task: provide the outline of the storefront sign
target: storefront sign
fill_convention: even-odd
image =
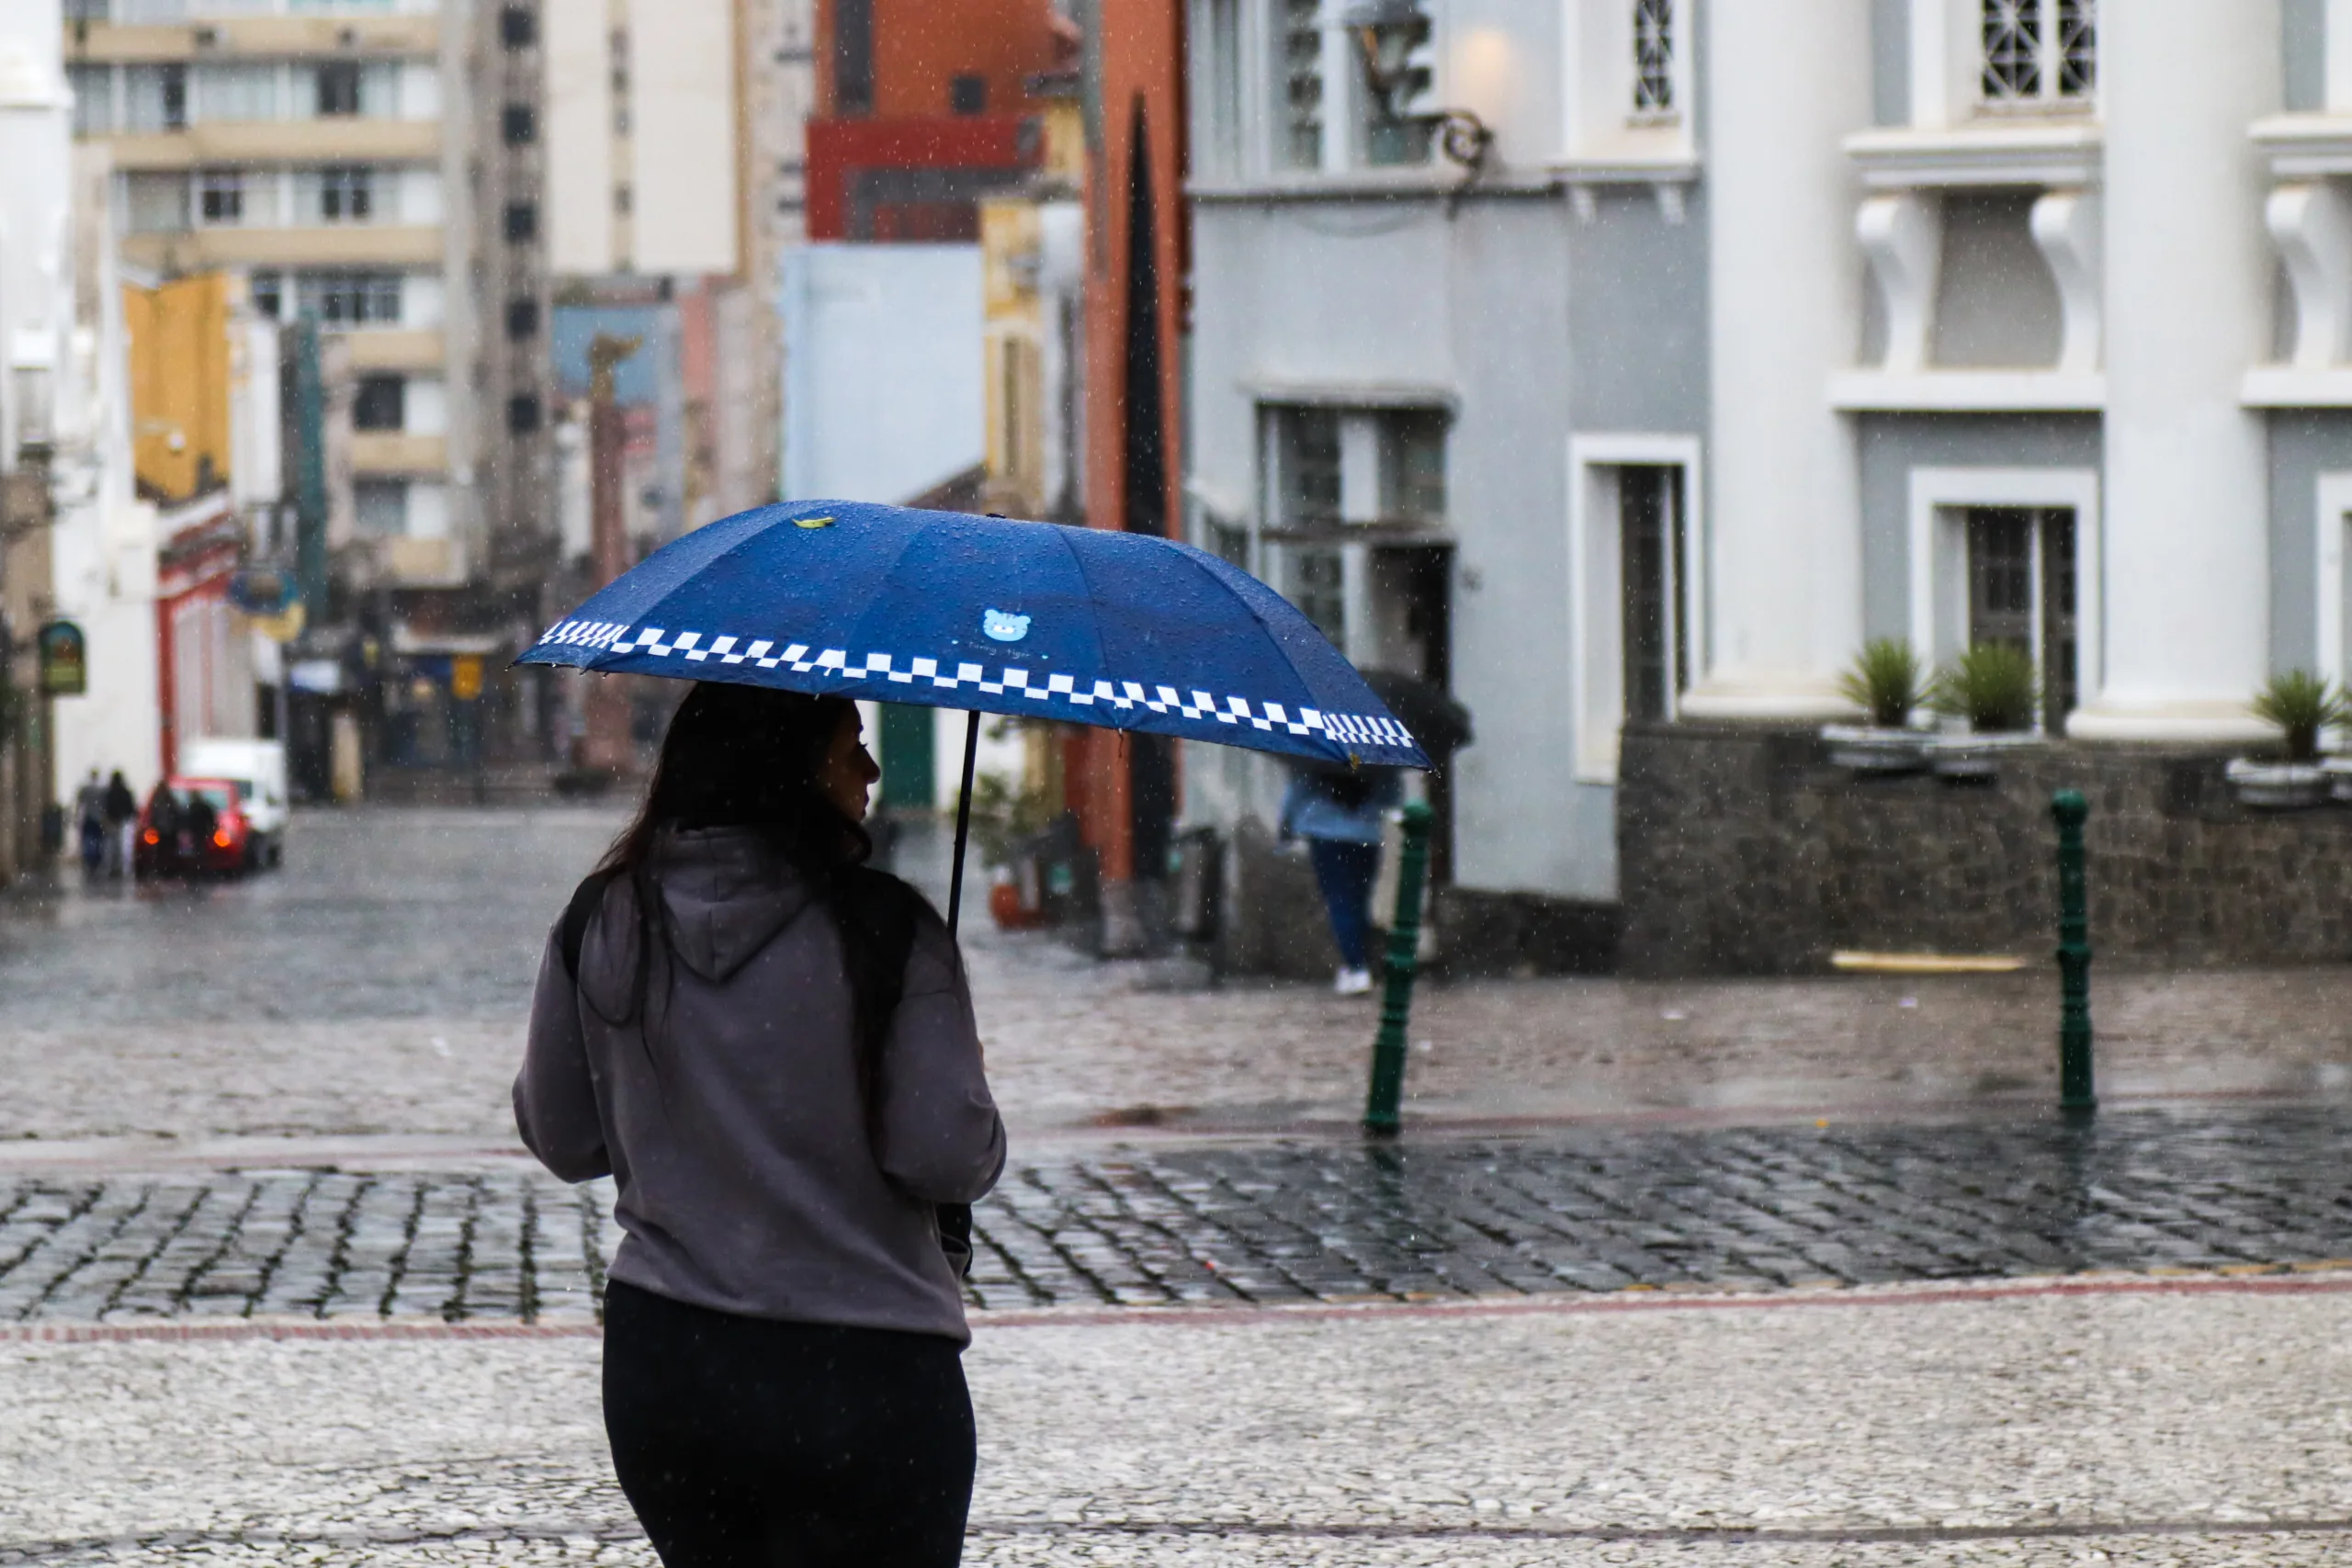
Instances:
[[[37,639],[40,690],[44,696],[78,696],[86,693],[87,680],[85,638],[81,627],[70,621],[61,619],[45,623],[40,629]]]

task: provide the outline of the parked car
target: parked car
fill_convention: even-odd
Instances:
[[[142,806],[134,845],[133,868],[136,876],[212,874],[238,874],[256,867],[259,848],[236,780],[174,776]],[[159,810],[167,793],[170,810]],[[209,817],[209,830],[198,835]]]
[[[198,738],[184,742],[179,752],[179,770],[189,778],[225,779],[234,784],[254,846],[251,863],[255,867],[281,864],[288,817],[286,751],[283,743],[274,740]]]

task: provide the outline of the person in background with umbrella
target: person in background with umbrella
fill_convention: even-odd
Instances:
[[[616,1475],[664,1564],[949,1565],[958,1561],[975,1471],[976,1432],[959,1355],[970,1337],[940,1209],[983,1197],[1004,1167],[1006,1134],[987,1085],[964,968],[948,927],[911,888],[862,864],[871,845],[862,824],[876,767],[862,743],[856,705],[843,697],[698,682],[673,717],[643,807],[548,940],[514,1104],[524,1142],[563,1179],[615,1176],[623,1240],[610,1268],[605,1341],[604,1404]]]
[[[1401,773],[1392,768],[1338,769],[1326,764],[1306,763],[1297,768],[1282,807],[1281,837],[1306,840],[1342,964],[1333,981],[1337,995],[1367,994],[1374,987],[1368,953],[1374,917],[1368,900],[1379,875],[1384,819],[1402,796]],[[1365,683],[1442,764],[1475,737],[1469,712],[1434,682],[1396,671],[1363,671]]]
[[[1398,802],[1402,791],[1395,770],[1306,768],[1295,773],[1283,804],[1279,831],[1283,840],[1305,840],[1340,962],[1332,987],[1340,996],[1364,995],[1374,988],[1368,956],[1371,922],[1370,896],[1379,873],[1383,820],[1387,810]]]

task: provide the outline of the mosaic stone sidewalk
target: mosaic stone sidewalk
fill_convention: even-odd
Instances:
[[[2352,1109],[2317,1108],[2112,1113],[2086,1128],[2045,1122],[1615,1132],[1351,1145],[1143,1146],[1016,1165],[977,1216],[981,1245],[969,1292],[978,1309],[1353,1302],[1704,1286],[1761,1288],[2156,1269],[2254,1269],[2352,1258]],[[0,1180],[0,1322],[122,1322],[226,1317],[562,1322],[594,1317],[615,1230],[609,1183],[577,1189],[510,1168],[374,1174],[294,1170],[143,1178],[22,1176]]]

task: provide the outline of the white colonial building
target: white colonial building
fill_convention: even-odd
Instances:
[[[2345,544],[2352,508],[2352,2],[2329,0],[1193,0],[1193,283],[1189,473],[1194,535],[1290,592],[1362,664],[1401,667],[1451,685],[1480,729],[1442,788],[1460,889],[1602,906],[1617,898],[1614,771],[1626,722],[1682,718],[1807,723],[1842,712],[1836,679],[1867,637],[1901,636],[1937,658],[1988,637],[2028,645],[2042,669],[2046,728],[2086,741],[2227,742],[2256,733],[2245,701],[2274,670],[2352,674]],[[1202,821],[1271,820],[1280,773],[1249,759],[1195,754],[1187,768],[1187,812]]]

